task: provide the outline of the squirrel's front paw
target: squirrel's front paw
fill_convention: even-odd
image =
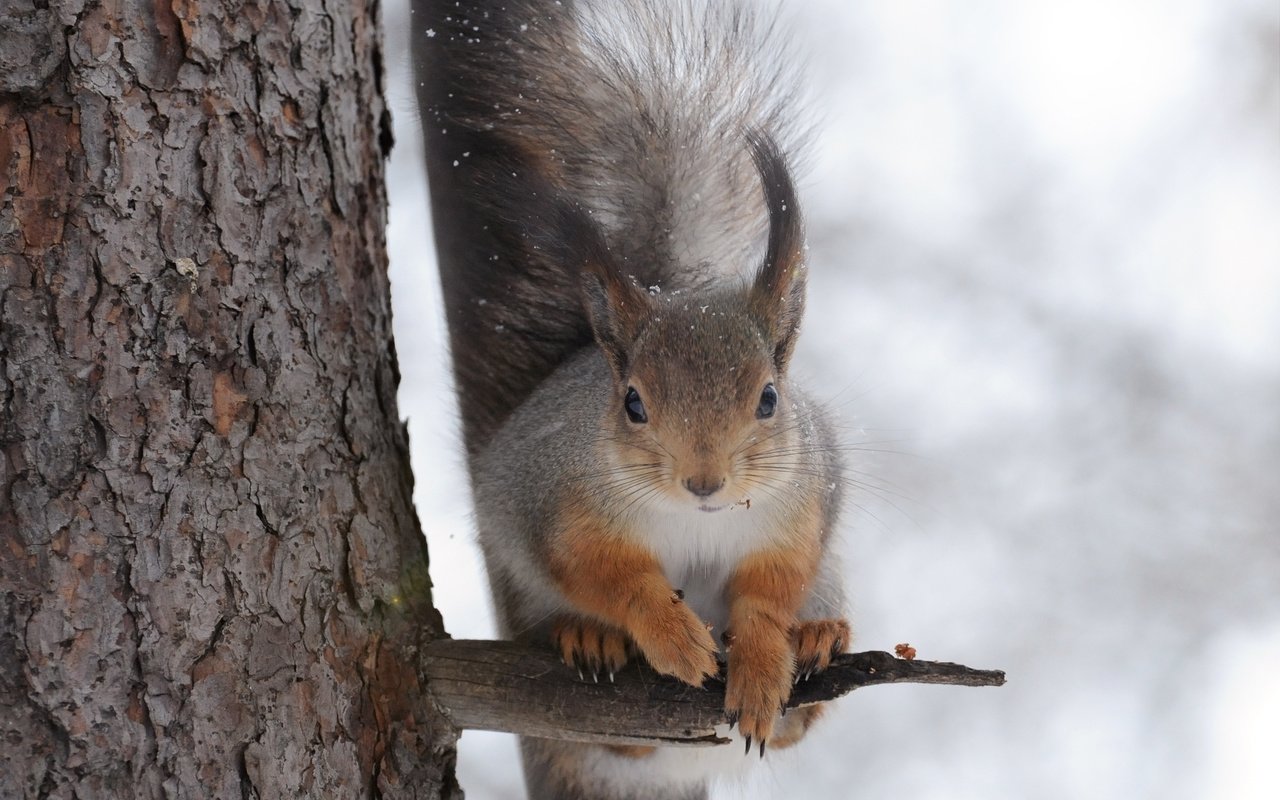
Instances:
[[[833,657],[845,651],[852,640],[849,623],[842,619],[808,620],[800,623],[791,629],[791,640],[796,662],[795,682],[827,669]]]
[[[846,651],[851,642],[850,625],[844,619],[827,619],[800,622],[790,630],[790,639],[796,663],[793,683],[798,682],[826,669],[836,655]],[[776,725],[769,743],[771,748],[786,748],[798,743],[826,708],[820,704],[793,709]]]
[[[759,743],[759,753],[763,756],[766,743],[773,735],[774,725],[791,693],[794,662],[786,634],[782,631],[772,632],[759,632],[754,635],[726,636],[730,644],[725,708],[730,719],[736,721],[746,740],[746,748],[749,753],[753,741]]]
[[[716,659],[717,647],[706,624],[684,603],[682,593],[676,591],[671,595],[669,605],[665,600],[654,612],[642,615],[635,623],[630,633],[646,660],[655,671],[672,676],[690,685],[701,686],[707,677],[717,674],[719,667]]]
[[[577,669],[580,677],[584,677],[584,669],[597,682],[601,673],[607,674],[610,680],[628,662],[629,640],[625,633],[619,629],[597,621],[575,616],[564,616],[557,619],[552,629],[552,639],[565,664]]]

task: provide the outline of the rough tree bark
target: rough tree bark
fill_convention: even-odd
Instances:
[[[441,634],[426,575],[426,551],[411,504],[406,436],[398,417],[385,262],[383,161],[391,140],[384,101],[377,2],[121,0],[5,0],[0,11],[0,710],[0,797],[451,796],[454,732],[426,698],[416,671],[415,645]]]

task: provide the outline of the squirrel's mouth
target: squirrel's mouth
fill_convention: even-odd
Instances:
[[[698,510],[705,512],[712,513],[720,511],[728,506],[722,505],[716,506],[706,505],[702,505],[698,506]]]

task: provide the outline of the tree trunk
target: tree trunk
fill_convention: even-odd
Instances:
[[[0,797],[453,796],[454,731],[434,709],[415,670],[417,645],[442,634],[429,592],[426,549],[412,507],[406,435],[398,417],[385,259],[383,162],[391,142],[383,98],[378,3],[267,0],[249,3],[115,0],[100,3],[6,0],[0,14],[0,659]]]

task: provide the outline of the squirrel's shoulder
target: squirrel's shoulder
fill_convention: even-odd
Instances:
[[[479,454],[477,475],[488,475],[487,483],[509,481],[519,477],[522,482],[559,483],[576,479],[590,470],[600,432],[601,416],[611,390],[611,379],[608,365],[598,347],[588,346],[579,350],[551,373],[510,416]],[[538,464],[537,475],[514,476],[511,471],[527,469],[528,464]]]

